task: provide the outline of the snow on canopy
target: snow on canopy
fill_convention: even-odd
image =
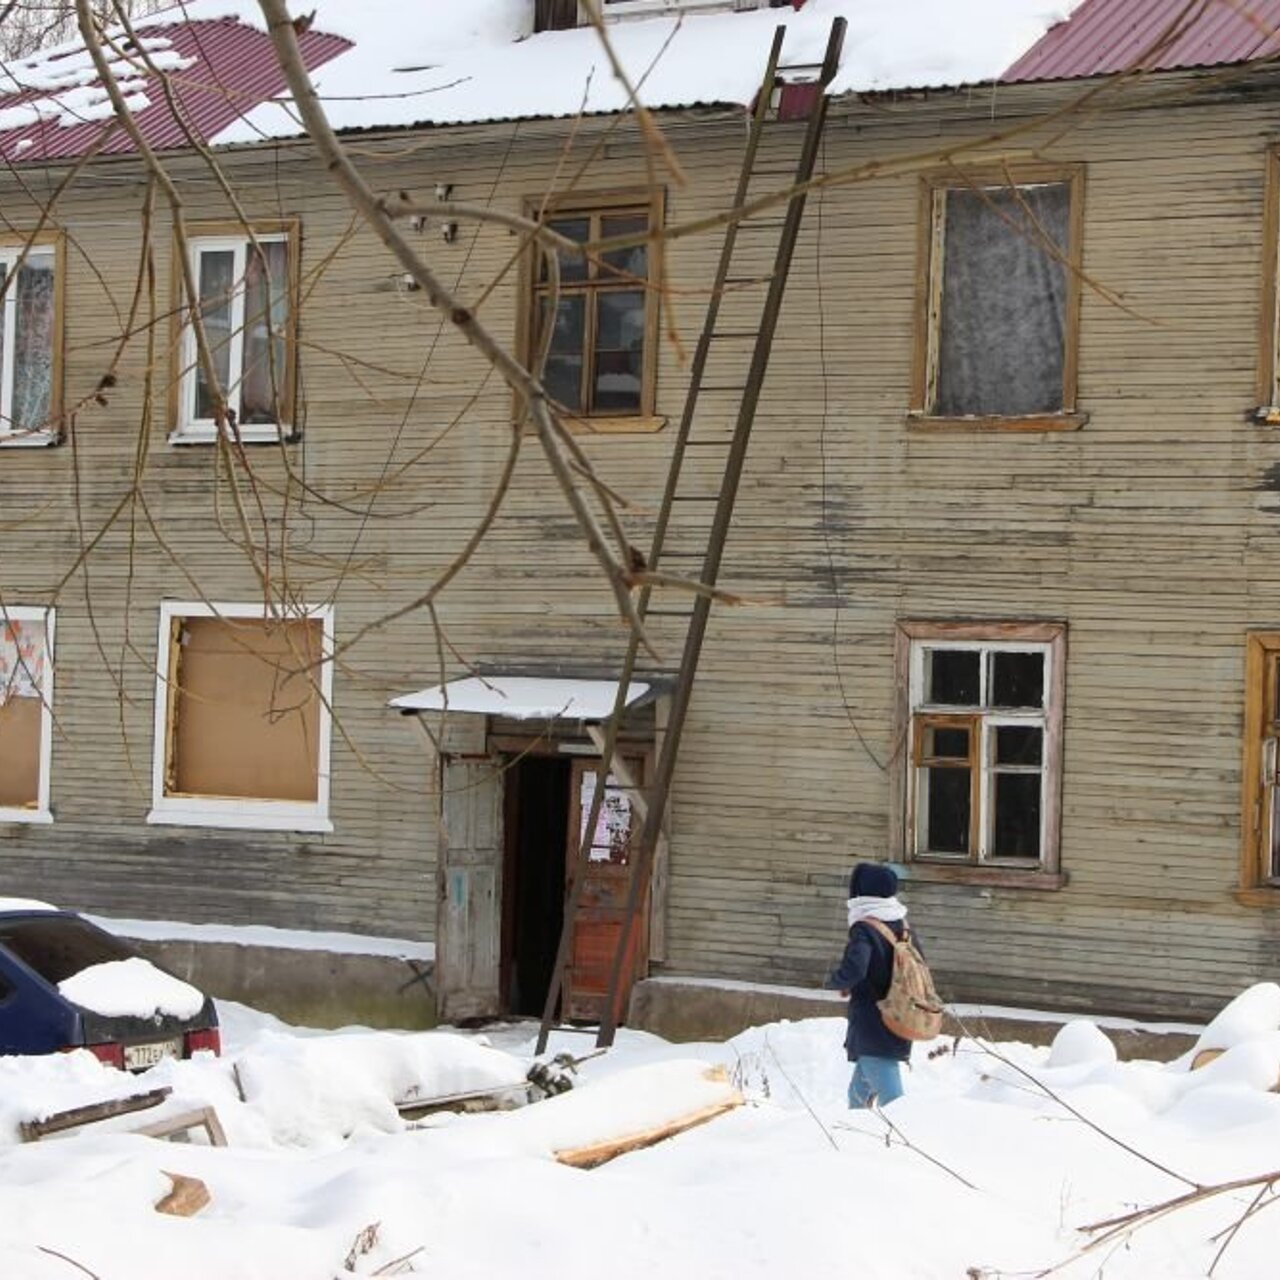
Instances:
[[[314,19],[299,43],[333,122],[341,130],[457,124],[624,111],[629,104],[594,31],[588,28],[532,34],[533,0],[317,0]],[[850,25],[835,93],[952,86],[990,81],[1076,6],[1073,0],[810,0],[803,8],[659,15],[609,25],[612,45],[649,107],[747,106],[756,92],[775,28],[788,25],[784,62],[799,65],[792,78],[812,78],[834,17],[844,16]],[[187,0],[135,24],[140,40],[157,69],[170,71],[193,133],[218,144],[297,136],[303,132],[287,102],[257,0]],[[25,162],[74,156],[94,146],[110,120],[110,106],[83,49],[75,42],[10,65],[0,77],[0,156]],[[185,130],[168,109],[158,82],[138,56],[115,56],[131,108],[153,147],[186,145]],[[108,152],[132,149],[119,130],[102,148]],[[313,8],[310,0],[292,6],[300,14]]]
[[[196,1016],[203,1007],[206,998],[195,987],[160,970],[144,958],[131,957],[124,960],[110,961],[90,966],[58,984],[59,992],[72,1003],[106,1017],[132,1017],[149,1018],[158,1014],[187,1019]]]

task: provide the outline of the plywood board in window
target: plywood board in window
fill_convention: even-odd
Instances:
[[[35,697],[11,697],[0,708],[0,807],[16,808],[37,807],[39,800],[42,718],[42,702]]]
[[[318,740],[321,708],[315,686],[323,625],[317,620],[280,621],[257,619],[186,618],[182,623],[174,716],[173,790],[179,794],[308,802],[318,801]]]

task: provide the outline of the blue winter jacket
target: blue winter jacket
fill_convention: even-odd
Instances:
[[[887,994],[892,971],[893,955],[890,943],[870,924],[859,922],[850,928],[842,961],[829,977],[825,985],[830,989],[850,992],[847,1014],[849,1026],[845,1041],[848,1061],[856,1061],[861,1055],[906,1061],[911,1054],[911,1042],[895,1035],[885,1027],[876,1002]],[[902,937],[902,922],[886,922],[896,936]],[[913,941],[920,944],[914,927],[911,931]]]

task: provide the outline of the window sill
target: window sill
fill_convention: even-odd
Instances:
[[[574,435],[652,434],[665,429],[669,421],[668,417],[656,415],[641,415],[610,417],[605,416],[584,418],[564,415],[562,419]]]
[[[1270,886],[1264,884],[1254,886],[1238,888],[1234,893],[1235,900],[1243,906],[1267,909],[1280,911],[1280,885]]]
[[[56,432],[42,431],[40,432],[6,433],[0,433],[0,448],[9,449],[32,448],[47,448],[58,445],[61,438]]]
[[[1266,426],[1280,426],[1280,406],[1272,405],[1261,405],[1247,415],[1256,424]]]
[[[276,424],[251,424],[239,427],[239,442],[245,444],[277,444],[281,442],[290,443],[298,438],[290,427]],[[196,445],[212,445],[217,443],[217,428],[212,424],[197,424],[176,427],[167,436],[168,444],[185,446]],[[234,442],[236,437],[229,431],[225,433],[228,440]]]
[[[247,802],[240,804],[231,802],[224,804],[157,805],[149,812],[146,820],[148,825],[168,825],[247,830],[270,830],[330,834],[334,829],[331,820],[309,807],[303,809],[285,804],[266,805]]]
[[[1056,891],[1065,887],[1069,879],[1066,873],[1032,869],[1025,870],[1005,867],[965,864],[947,864],[914,860],[906,863],[892,863],[894,870],[905,883],[951,883],[997,888],[1007,888],[1037,891]]]
[[[33,825],[50,825],[54,821],[52,811],[45,809],[32,809],[9,807],[0,807],[0,825],[10,824]]]
[[[912,431],[939,433],[1007,432],[1058,432],[1079,430],[1089,422],[1090,414],[1082,412],[1071,412],[1014,416],[990,415],[950,416],[936,416],[917,411],[909,411],[906,417],[906,424]]]

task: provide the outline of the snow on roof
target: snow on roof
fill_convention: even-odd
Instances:
[[[493,676],[481,678],[465,678],[393,699],[388,705],[404,711],[439,711],[479,713],[518,719],[544,719],[603,720],[612,713],[618,685],[616,681],[524,677]],[[633,682],[628,687],[627,706],[648,694],[649,684]]]
[[[18,912],[59,912],[60,908],[42,901],[33,899],[0,897],[0,914]]]
[[[706,104],[749,105],[758,89],[773,34],[781,23],[788,27],[783,64],[803,66],[792,78],[813,78],[835,16],[849,21],[842,66],[833,93],[959,85],[992,80],[1079,0],[966,0],[810,0],[800,12],[784,9],[661,16],[609,26],[609,36],[618,57],[651,108],[672,108]],[[471,0],[471,5],[490,16],[487,24],[471,17],[469,31],[489,33],[470,42],[460,39],[460,18],[446,19],[439,34],[435,16],[450,0],[424,0],[434,15],[420,36],[398,29],[392,15],[404,9],[403,0],[364,0],[356,12],[334,0],[319,0],[316,24],[346,34],[355,47],[319,71],[315,82],[338,129],[461,123],[626,111],[627,93],[612,73],[597,34],[589,28],[545,33],[512,42],[514,0]],[[294,135],[302,131],[289,108],[269,102],[228,127],[216,140],[225,143]],[[369,86],[387,83],[395,97],[369,96]]]
[[[588,28],[532,34],[533,0],[297,0],[295,12],[316,11],[303,49],[335,128],[351,130],[557,117],[624,111],[629,104],[594,31]],[[789,29],[783,56],[795,79],[813,78],[835,16],[849,22],[842,68],[832,88],[836,94],[963,85],[993,80],[1079,0],[808,0],[802,8],[657,16],[610,24],[610,39],[618,56],[651,108],[675,108],[706,104],[747,106],[757,90],[773,33],[780,23]],[[204,91],[199,122],[206,139],[223,145],[302,134],[271,59],[258,0],[186,0],[135,25],[151,56],[175,72],[175,84]],[[77,154],[92,145],[101,129],[51,143],[47,120],[77,134],[110,112],[83,50],[73,43],[13,65],[9,76],[0,75],[0,154],[26,162]],[[124,65],[133,109],[156,121],[154,145],[183,146],[182,132],[160,127],[167,108],[147,76]],[[128,140],[117,135],[106,150],[128,150]],[[203,41],[190,41],[191,23],[203,24]],[[39,124],[40,136],[6,132]],[[211,56],[230,41],[236,56]]]

